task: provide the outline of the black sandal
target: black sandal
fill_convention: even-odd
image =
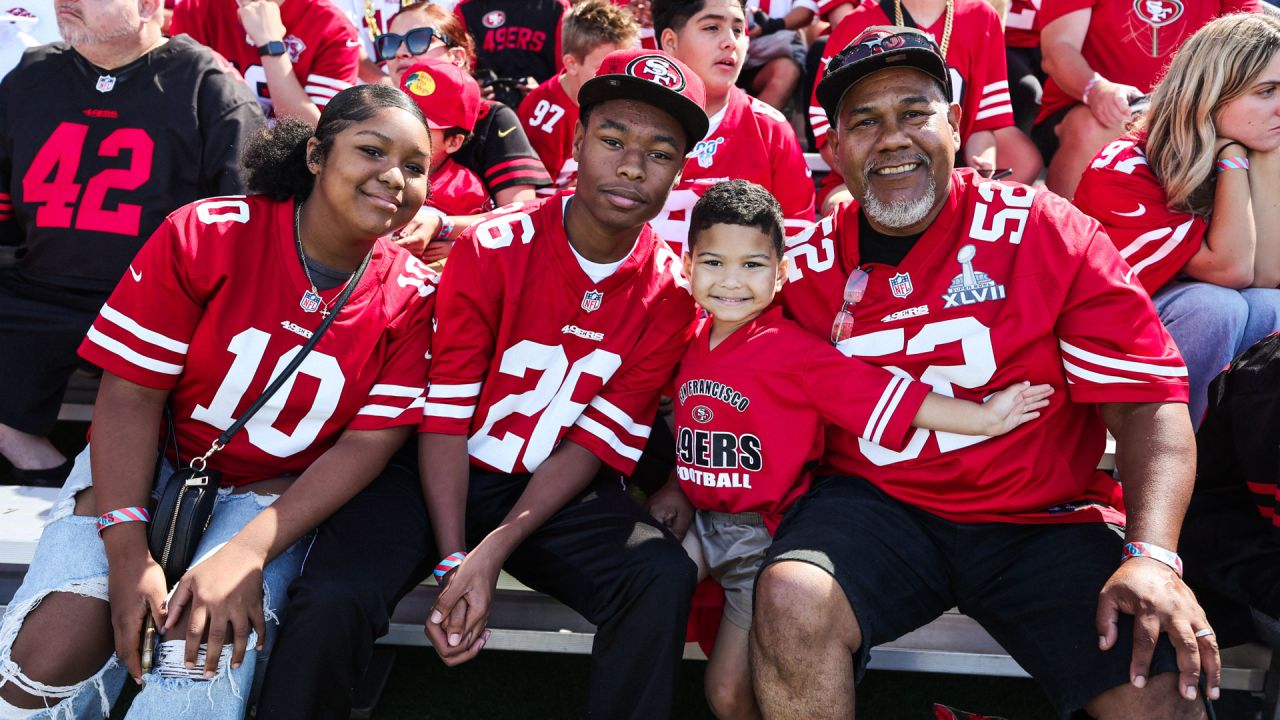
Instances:
[[[61,464],[52,468],[40,469],[23,469],[12,467],[9,472],[11,484],[22,486],[49,487],[61,487],[67,478],[74,464],[74,459],[67,459]]]

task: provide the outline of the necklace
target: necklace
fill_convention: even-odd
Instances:
[[[939,46],[942,55],[945,61],[952,27],[954,11],[954,0],[946,0],[944,28],[942,37]],[[898,26],[904,26],[904,17],[902,5],[902,0],[894,0],[894,23]]]
[[[299,305],[305,312],[310,313],[319,310],[322,317],[326,317],[330,314],[329,307],[330,303],[323,300],[310,274],[304,249],[302,244],[300,230],[300,220],[303,202],[299,201],[295,205],[294,232],[297,251],[306,279],[311,287],[303,293]],[[363,269],[368,263],[373,251],[372,247],[357,271],[353,273],[340,288],[345,288],[355,278],[362,274]]]

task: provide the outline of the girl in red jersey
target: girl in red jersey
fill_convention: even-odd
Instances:
[[[1280,178],[1280,22],[1266,15],[1238,14],[1213,21],[1192,36],[1176,54],[1137,130],[1105,146],[1084,173],[1075,196],[1076,205],[1101,223],[1152,298],[1157,311],[1178,346],[1188,368],[1191,419],[1198,426],[1206,411],[1208,383],[1235,357],[1263,337],[1280,329],[1280,209],[1273,187]]]
[[[0,623],[0,717],[14,718],[106,715],[126,673],[145,686],[133,703],[129,717],[170,718],[178,707],[206,718],[243,718],[258,655],[273,641],[289,582],[299,571],[305,550],[301,538],[373,478],[421,417],[436,276],[383,237],[412,218],[426,195],[430,141],[422,113],[397,89],[375,85],[343,90],[327,105],[317,128],[286,120],[257,139],[245,153],[250,186],[263,195],[215,198],[192,203],[169,216],[139,253],[90,330],[79,353],[105,370],[95,409],[91,446],[78,457],[23,582]],[[205,452],[290,361],[331,311],[333,323],[298,368],[234,438],[207,459],[225,483],[194,562],[170,597],[163,571],[147,549],[149,499],[176,467]],[[163,631],[153,671],[143,675],[139,632],[148,614]],[[173,438],[160,445],[165,406],[172,412]],[[157,474],[157,447],[165,451]]]

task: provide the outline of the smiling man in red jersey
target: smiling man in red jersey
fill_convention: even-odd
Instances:
[[[814,218],[814,187],[794,130],[783,115],[767,104],[746,94],[736,83],[744,65],[748,40],[744,3],[740,0],[655,0],[652,5],[654,27],[659,46],[689,66],[706,86],[710,129],[706,137],[699,139],[686,161],[680,183],[653,224],[654,230],[680,254],[685,249],[689,226],[689,213],[699,197],[711,186],[732,179],[750,180],[770,191],[780,202],[789,235],[803,228]]]

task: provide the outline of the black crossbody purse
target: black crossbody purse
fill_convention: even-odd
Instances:
[[[365,258],[309,340],[244,413],[214,441],[204,455],[193,458],[185,468],[175,470],[169,478],[157,503],[148,530],[149,551],[162,569],[169,588],[175,586],[192,563],[197,548],[211,520],[218,491],[222,485],[221,474],[207,466],[208,459],[224,447],[266,403],[299,367],[309,352],[316,346],[356,287],[371,258],[372,252]],[[174,435],[175,459],[181,464]]]

